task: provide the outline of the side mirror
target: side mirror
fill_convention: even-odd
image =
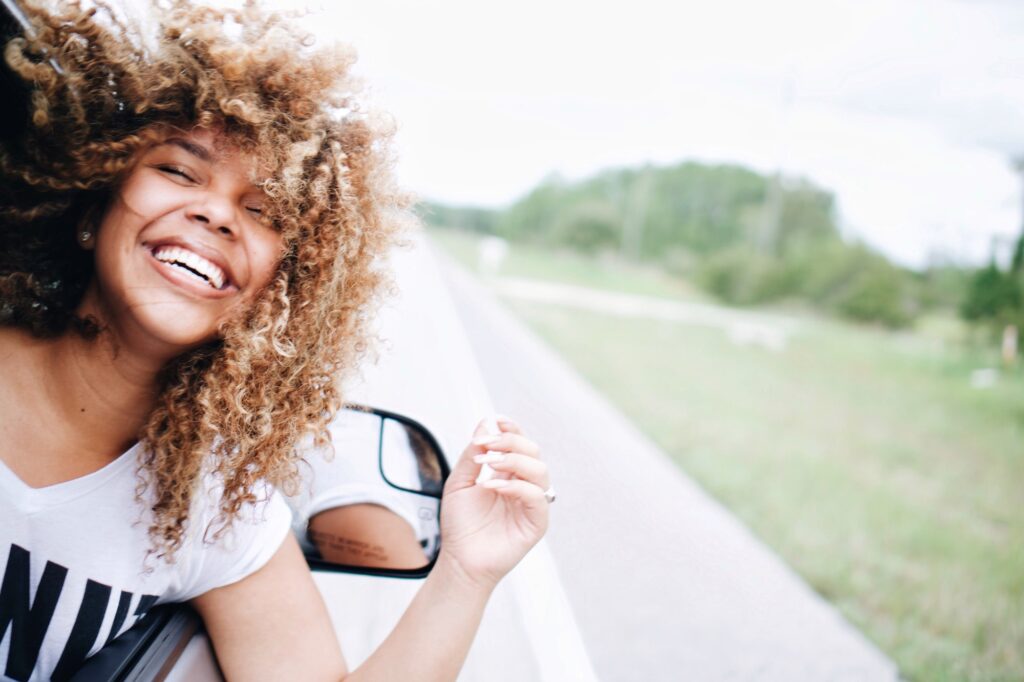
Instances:
[[[340,411],[329,428],[334,452],[316,449],[306,452],[300,491],[287,499],[293,510],[293,529],[312,569],[414,578],[426,577],[440,552],[440,506],[442,489],[450,470],[435,437],[421,424],[405,416],[373,408],[349,406]]]

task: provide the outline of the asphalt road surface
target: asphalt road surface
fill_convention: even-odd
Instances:
[[[601,680],[780,680],[898,680],[897,668],[725,509],[705,493],[611,405],[501,306],[479,281],[437,253],[444,276],[495,407],[514,418],[542,445],[559,493],[547,542],[592,665]]]

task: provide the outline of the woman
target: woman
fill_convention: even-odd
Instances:
[[[30,122],[23,137],[0,147],[0,427],[0,553],[7,553],[0,600],[0,664],[10,679],[61,679],[157,603],[189,600],[202,616],[227,679],[454,679],[494,585],[542,535],[547,526],[547,472],[535,445],[508,421],[491,437],[478,428],[446,485],[441,556],[393,633],[359,669],[348,674],[327,613],[288,527],[288,512],[272,487],[294,488],[300,438],[321,440],[342,399],[336,379],[355,366],[368,344],[365,322],[385,278],[380,259],[396,239],[407,201],[390,186],[385,132],[359,111],[347,73],[353,56],[341,49],[312,49],[306,35],[250,4],[238,11],[213,10],[178,1],[154,9],[160,28],[153,41],[101,3],[99,11],[68,0],[53,9],[25,8],[34,29],[6,45],[5,63],[32,88]],[[482,461],[508,476],[474,484]]]

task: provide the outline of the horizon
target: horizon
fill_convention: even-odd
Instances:
[[[483,210],[497,213],[508,209],[526,197],[536,189],[553,178],[559,182],[571,185],[585,183],[606,173],[646,169],[669,169],[688,164],[694,164],[706,167],[722,167],[727,166],[751,171],[769,180],[771,174],[762,172],[747,165],[736,161],[711,161],[699,159],[681,159],[675,162],[659,163],[652,162],[600,168],[588,175],[577,178],[568,178],[555,170],[518,196],[504,203],[490,205],[452,202],[424,196],[417,196],[416,205],[431,204],[457,210]],[[947,257],[946,253],[929,253],[922,263],[904,263],[894,258],[876,245],[864,240],[861,235],[844,231],[837,215],[836,228],[840,238],[851,244],[861,244],[884,256],[898,266],[920,273],[935,268],[953,267],[958,269],[983,268],[993,261],[1005,268],[1010,260],[1013,243],[1008,239],[1000,243],[999,249],[980,261],[975,263],[961,262]],[[827,193],[836,201],[834,191],[804,176],[784,173],[780,178],[783,184],[787,182],[808,182],[814,189]]]
[[[1022,183],[1009,158],[1024,152],[1024,62],[1016,49],[1024,35],[1024,7],[1005,1],[936,0],[926,5],[889,3],[884,0],[785,0],[770,7],[734,0],[708,5],[691,2],[665,8],[653,0],[641,0],[627,8],[611,3],[525,1],[509,7],[481,7],[464,0],[432,6],[386,1],[331,3],[304,20],[322,41],[348,41],[361,55],[355,70],[370,83],[371,103],[391,113],[397,121],[398,180],[420,196],[443,203],[487,207],[506,206],[555,172],[574,182],[608,168],[684,162],[734,163],[762,173],[804,177],[835,195],[841,233],[863,240],[903,265],[924,265],[932,253],[944,253],[961,264],[987,262],[994,242],[1005,250],[1022,225]],[[281,7],[316,6],[300,0],[276,0]]]

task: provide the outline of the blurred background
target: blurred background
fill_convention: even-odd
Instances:
[[[421,213],[433,244],[475,273],[508,307],[897,664],[903,677],[916,680],[1018,680],[1024,677],[1024,375],[1020,348],[1024,311],[1024,4],[1010,0],[810,0],[610,3],[567,0],[478,3],[337,2],[323,5],[277,0],[280,6],[312,6],[316,33],[355,44],[373,101],[397,120],[398,177],[422,198]]]

